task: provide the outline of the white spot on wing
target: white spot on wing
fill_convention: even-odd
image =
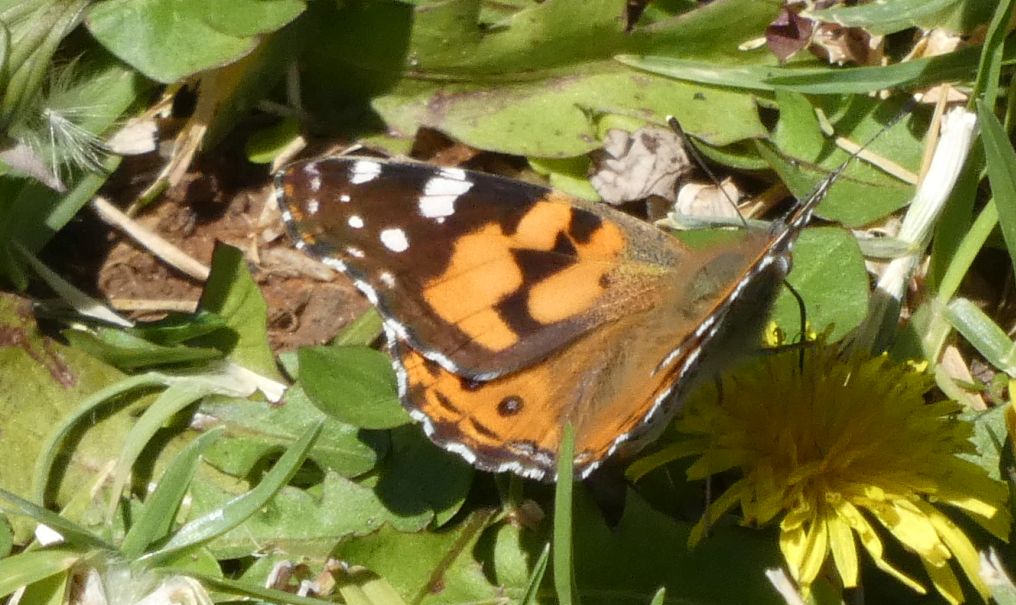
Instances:
[[[382,167],[380,163],[368,160],[358,160],[351,165],[350,172],[350,182],[353,184],[361,184],[369,182],[378,177],[381,171]]]
[[[409,243],[405,232],[399,228],[388,228],[380,232],[380,239],[383,245],[393,252],[400,253],[408,249]]]
[[[352,200],[351,199],[350,195],[346,194],[341,194],[339,197],[340,202],[344,203],[348,203]]]
[[[383,271],[379,273],[379,278],[382,284],[389,288],[394,287],[395,283],[394,277],[392,273],[388,271]]]
[[[363,250],[356,247],[350,246],[345,249],[348,254],[353,257],[358,258],[364,258],[365,254]]]
[[[473,185],[471,182],[438,176],[432,178],[425,184],[423,196],[419,199],[418,205],[421,215],[428,218],[438,219],[452,215],[455,209],[455,201],[463,194],[469,191]]]
[[[310,187],[311,191],[317,192],[321,186],[321,179],[319,175],[316,174],[311,177],[310,182]]]
[[[356,215],[352,215],[348,218],[347,222],[349,226],[355,229],[359,229],[364,227],[364,221],[360,216]]]
[[[316,198],[311,198],[307,200],[306,206],[307,212],[312,215],[317,213],[319,209],[320,205]]]
[[[290,222],[294,219],[291,213],[288,209],[284,209],[281,213],[281,217],[283,221]]]

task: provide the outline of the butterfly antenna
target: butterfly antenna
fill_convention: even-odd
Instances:
[[[684,146],[697,164],[716,185],[722,194],[729,202],[737,214],[743,226],[748,227],[747,221],[741,213],[736,203],[722,186],[721,182],[708,166],[702,156],[694,145],[677,119],[673,116],[667,116],[666,121],[669,126],[684,142]]]
[[[784,285],[796,300],[799,310],[800,333],[799,362],[799,368],[803,373],[805,361],[805,350],[803,345],[807,340],[807,315],[806,306],[803,298],[797,289],[792,286],[785,278]]]

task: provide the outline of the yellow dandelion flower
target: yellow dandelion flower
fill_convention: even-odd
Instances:
[[[882,540],[888,535],[919,556],[934,587],[952,603],[962,602],[962,590],[954,571],[954,563],[985,598],[989,590],[978,574],[978,554],[968,537],[937,507],[945,505],[961,511],[998,538],[1007,538],[1011,519],[1005,505],[1009,490],[974,463],[957,456],[974,452],[971,424],[956,418],[961,406],[950,400],[927,404],[924,395],[934,383],[921,366],[895,363],[885,356],[839,359],[834,348],[819,342],[807,350],[802,371],[797,350],[765,357],[725,378],[718,394],[716,385],[705,385],[690,397],[676,426],[685,439],[633,465],[628,476],[637,477],[673,458],[698,455],[687,474],[694,479],[737,468],[742,476],[711,504],[692,533],[692,543],[700,539],[709,523],[739,505],[746,524],[761,525],[778,519],[780,530],[780,547],[792,575],[805,591],[830,562],[846,588],[858,585],[858,542],[880,568],[920,593],[926,592],[921,582],[904,574],[885,559]]]

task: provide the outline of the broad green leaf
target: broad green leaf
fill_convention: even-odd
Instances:
[[[192,441],[172,460],[163,473],[156,487],[146,499],[141,513],[130,528],[120,545],[120,550],[126,560],[130,561],[139,557],[150,544],[165,537],[172,526],[179,506],[187,492],[200,460],[200,456],[217,440],[222,436],[222,430],[216,428],[201,435]]]
[[[111,52],[150,78],[165,83],[172,83],[198,72],[228,64],[248,54],[258,42],[258,36],[278,29],[298,16],[304,9],[304,3],[299,0],[217,0],[209,2],[198,0],[108,0],[90,7],[86,15],[86,24],[93,36]]]
[[[388,449],[388,435],[382,432],[362,430],[324,414],[311,403],[299,385],[290,388],[281,404],[226,398],[210,398],[201,404],[200,412],[216,425],[224,428],[228,436],[206,453],[205,458],[208,463],[225,473],[238,477],[248,477],[258,465],[286,447],[311,425],[324,421],[321,435],[307,456],[325,471],[333,471],[347,477],[357,476],[371,470]]]
[[[618,114],[663,124],[667,115],[675,114],[692,134],[717,146],[765,134],[750,95],[648,76],[622,68],[609,57],[625,49],[654,49],[715,56],[719,44],[725,57],[746,57],[735,49],[740,42],[765,27],[775,14],[774,6],[742,0],[719,2],[652,31],[625,34],[618,18],[619,3],[607,0],[565,0],[528,6],[492,29],[477,22],[478,1],[462,0],[416,8],[380,3],[352,5],[331,18],[322,12],[321,43],[309,48],[305,64],[310,75],[306,96],[307,107],[321,109],[317,113],[341,115],[336,108],[365,98],[390,127],[406,136],[424,125],[475,147],[539,158],[573,158],[597,147],[596,122],[601,115]],[[334,81],[350,82],[339,91],[325,83]],[[701,36],[709,36],[709,44],[703,44]],[[397,76],[407,68],[409,77]]]
[[[341,540],[354,536],[369,535],[387,524],[402,532],[419,532],[433,519],[433,512],[422,507],[411,510],[390,505],[373,487],[359,484],[333,473],[326,473],[320,487],[310,490],[288,487],[284,488],[268,503],[238,527],[210,543],[209,547],[219,559],[241,558],[267,547],[274,551],[287,553],[292,557],[307,557],[324,560]],[[192,494],[193,514],[206,514],[220,509],[233,495],[209,484],[194,483]]]
[[[336,589],[347,605],[405,605],[405,601],[385,579],[365,568],[357,566],[339,569],[334,572],[337,576]]]
[[[817,162],[822,156],[826,143],[815,110],[804,96],[791,91],[777,90],[775,96],[779,108],[780,118],[772,137],[773,143],[785,153],[793,157],[813,162]]]
[[[38,502],[45,502],[51,486],[53,470],[68,437],[86,419],[95,418],[103,408],[126,405],[125,395],[143,389],[164,386],[164,378],[154,372],[122,379],[92,393],[78,402],[76,406],[65,411],[53,426],[47,426],[47,432],[37,455],[32,478],[33,496]],[[111,445],[108,441],[101,453],[108,455]],[[117,444],[124,438],[119,434],[115,436]]]
[[[440,527],[455,515],[463,504],[471,486],[474,473],[473,468],[456,455],[442,450],[428,440],[419,426],[410,425],[391,430],[391,448],[387,456],[378,467],[376,477],[369,482],[387,507],[401,514],[414,516],[424,512]]]
[[[45,443],[52,430],[63,423],[83,398],[121,379],[122,374],[81,351],[42,336],[34,323],[29,301],[7,294],[0,294],[0,332],[6,335],[0,343],[0,415],[2,455],[0,459],[0,486],[23,497],[32,495],[32,475],[34,462],[43,457],[60,462],[60,470],[51,477],[52,485],[47,497],[61,507],[71,496],[94,484],[96,470],[106,466],[121,443],[130,421],[125,416],[101,414],[91,416],[87,431],[78,434],[72,448],[64,446],[52,451]],[[17,541],[22,542],[35,526],[22,518],[11,518]]]
[[[586,153],[600,146],[594,116],[605,114],[636,115],[649,122],[664,124],[667,115],[675,115],[691,134],[711,145],[722,146],[744,139],[762,137],[765,133],[750,95],[637,73],[616,66],[603,65],[577,69],[565,75],[553,75],[540,80],[498,84],[436,84],[424,82],[405,81],[392,91],[373,100],[372,107],[399,132],[411,133],[421,126],[433,128],[469,145],[483,149],[540,158],[568,158]]]
[[[959,4],[962,0],[891,0],[887,1],[853,6],[839,5],[824,9],[811,11],[807,15],[817,20],[841,25],[845,27],[860,27],[873,34],[891,34],[915,26],[927,17],[944,12],[953,6]]]
[[[271,379],[282,381],[267,339],[267,306],[259,288],[251,276],[241,251],[221,243],[216,246],[211,263],[211,271],[199,302],[199,309],[217,314],[223,318],[228,328],[211,333],[194,341],[194,345],[206,344],[228,353],[227,357],[241,366]]]
[[[599,509],[584,491],[576,490],[574,522],[577,530],[574,536],[576,583],[585,605],[617,603],[616,595],[625,595],[630,602],[648,603],[661,587],[665,588],[670,602],[724,605],[733,603],[774,604],[784,603],[765,577],[764,570],[782,564],[775,536],[769,533],[728,526],[714,526],[709,537],[692,550],[686,545],[691,525],[676,521],[648,505],[637,493],[629,491],[625,501],[624,515],[616,527],[608,528]]]
[[[805,228],[796,244],[792,256],[794,266],[787,280],[805,299],[807,320],[811,329],[819,333],[833,326],[829,339],[835,341],[858,326],[866,315],[868,307],[869,285],[863,258],[856,241],[850,232],[837,227]],[[774,305],[773,320],[788,334],[796,335],[800,332],[798,304],[789,292],[782,292]]]
[[[489,513],[479,512],[470,515],[456,525],[441,532],[401,533],[387,526],[368,536],[340,544],[335,556],[368,568],[389,583],[406,602],[424,605],[491,602],[501,596],[502,589],[492,583],[484,573],[484,559],[478,560],[476,553],[488,552],[489,545],[479,541],[490,518]]]
[[[130,370],[159,365],[191,363],[221,358],[224,353],[213,348],[191,347],[181,345],[173,346],[161,346],[117,328],[98,327],[92,331],[75,328],[64,330],[62,334],[72,346],[86,352],[107,363],[123,370]]]
[[[410,418],[399,402],[396,380],[388,356],[372,349],[357,346],[339,347],[327,347],[302,348],[298,353],[299,365],[299,383],[315,405],[330,416],[352,425],[364,428],[379,429],[396,427],[410,422]]]
[[[4,597],[10,594],[22,586],[31,584],[67,570],[87,555],[83,553],[64,549],[49,549],[25,552],[0,560],[0,597]]]
[[[157,551],[145,556],[157,561],[179,551],[205,543],[221,535],[238,526],[268,503],[273,496],[282,489],[299,469],[312,445],[318,436],[321,428],[320,424],[310,428],[285,452],[254,488],[230,500],[218,508],[189,522],[174,533],[168,542]]]

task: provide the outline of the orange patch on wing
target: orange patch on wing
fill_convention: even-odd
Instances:
[[[517,342],[517,335],[497,315],[493,308],[504,296],[517,290],[523,284],[523,276],[511,253],[511,238],[505,236],[498,225],[487,225],[476,232],[461,237],[457,240],[447,269],[445,273],[426,284],[423,291],[424,298],[438,316],[462,330],[471,339],[492,350],[502,350]]]
[[[548,277],[534,286],[528,295],[528,310],[533,319],[543,324],[547,324],[570,318],[589,309],[602,296],[604,289],[598,281],[610,268],[599,263],[580,263]]]
[[[554,404],[549,399],[552,388],[550,368],[539,364],[491,381],[479,383],[470,388],[464,387],[462,378],[442,368],[434,376],[426,369],[424,357],[410,347],[403,347],[401,361],[406,371],[410,394],[417,393],[407,404],[421,411],[436,424],[444,425],[444,430],[455,430],[457,440],[475,450],[479,448],[503,448],[510,451],[519,443],[529,443],[548,451],[556,451],[559,445],[560,433],[558,411],[546,409]],[[518,404],[509,410],[503,403],[507,398],[515,398]]]
[[[520,337],[501,318],[497,311],[491,308],[485,308],[468,317],[462,319],[456,324],[458,328],[471,337],[473,341],[493,351],[503,350],[517,343]]]
[[[521,219],[512,238],[516,247],[538,250],[549,250],[553,249],[560,231],[566,230],[571,220],[573,208],[565,203],[547,202],[542,201],[536,203]]]

